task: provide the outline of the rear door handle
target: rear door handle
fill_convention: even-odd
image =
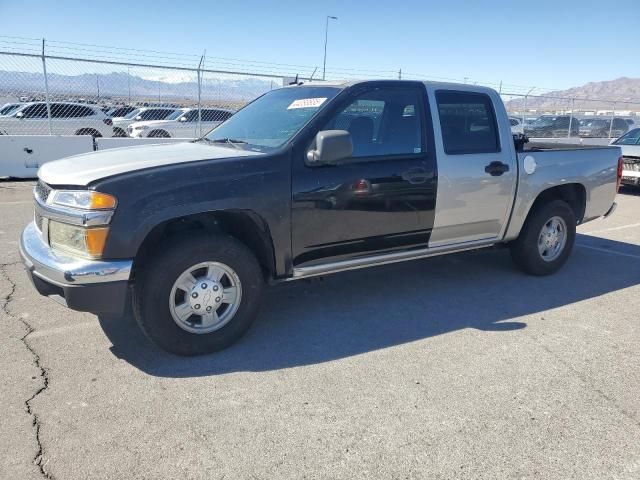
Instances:
[[[429,172],[424,168],[420,167],[414,167],[403,173],[402,174],[402,178],[412,184],[418,184],[425,183],[429,179],[433,177],[433,174]]]
[[[509,166],[499,161],[494,161],[485,167],[485,172],[493,176],[500,176],[504,173],[509,171]]]

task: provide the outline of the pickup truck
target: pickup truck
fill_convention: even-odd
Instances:
[[[618,145],[621,149],[623,160],[622,184],[636,187],[640,186],[640,128],[634,128],[622,136],[610,143],[613,145]]]
[[[191,142],[114,149],[71,157],[42,165],[35,191],[35,217],[21,235],[21,255],[36,289],[76,310],[104,314],[122,314],[130,305],[143,332],[162,348],[180,355],[204,354],[229,346],[247,330],[257,315],[267,284],[498,245],[509,246],[514,263],[529,275],[553,274],[565,263],[573,247],[577,225],[612,213],[622,170],[619,147],[534,147],[513,138],[507,113],[497,91],[477,86],[413,81],[364,81],[360,82],[297,84],[268,92],[252,102],[202,138]]]

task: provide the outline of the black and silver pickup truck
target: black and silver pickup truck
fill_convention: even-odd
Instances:
[[[544,275],[558,271],[571,253],[577,225],[612,213],[622,170],[619,147],[583,148],[544,148],[514,142],[504,105],[496,91],[476,86],[410,81],[366,81],[362,82],[299,84],[265,93],[202,138],[192,142],[115,149],[67,158],[43,165],[35,191],[35,218],[22,233],[21,254],[36,289],[76,310],[111,314],[124,312],[131,304],[137,321],[149,338],[168,351],[186,356],[223,349],[242,336],[257,315],[266,284],[503,244],[509,247],[516,265],[529,274]]]

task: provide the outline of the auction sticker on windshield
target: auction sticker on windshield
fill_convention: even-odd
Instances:
[[[322,98],[307,98],[294,100],[287,108],[288,109],[311,108],[317,108],[323,104],[327,99],[326,97]]]

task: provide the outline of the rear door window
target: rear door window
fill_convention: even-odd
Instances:
[[[445,153],[451,155],[500,152],[500,148],[496,118],[491,99],[486,94],[452,91],[436,91],[436,96]]]

